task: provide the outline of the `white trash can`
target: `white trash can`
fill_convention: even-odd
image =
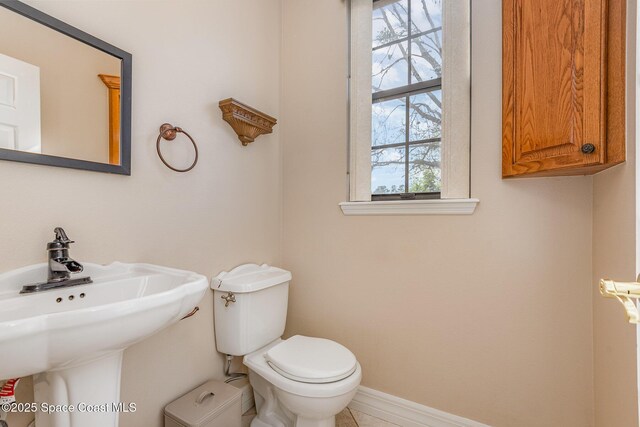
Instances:
[[[209,381],[167,405],[164,410],[164,427],[241,427],[241,400],[242,392],[237,388],[219,381]]]

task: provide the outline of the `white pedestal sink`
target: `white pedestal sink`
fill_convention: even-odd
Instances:
[[[47,264],[34,265],[0,275],[0,379],[6,379],[34,375],[34,389],[37,406],[36,427],[117,427],[119,413],[128,408],[118,407],[119,399],[122,353],[127,347],[148,337],[173,324],[192,311],[205,294],[208,284],[206,277],[195,273],[151,265],[115,263],[107,266],[84,263],[84,272],[79,275],[90,275],[94,283],[30,294],[18,294],[23,285],[43,281],[47,276]],[[51,412],[42,411],[43,407],[50,408]]]

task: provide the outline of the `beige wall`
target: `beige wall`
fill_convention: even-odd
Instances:
[[[45,260],[45,245],[53,236],[53,227],[62,225],[76,242],[70,254],[78,260],[105,263],[114,261],[147,262],[193,270],[209,276],[247,261],[280,263],[280,157],[279,128],[247,147],[242,147],[230,127],[222,120],[217,101],[232,96],[279,118],[279,78],[280,1],[211,0],[171,2],[55,1],[29,1],[34,6],[133,54],[132,177],[6,162],[0,164],[0,234],[5,245],[0,258],[0,272]],[[208,292],[197,315],[125,351],[121,400],[138,402],[138,412],[120,417],[122,427],[160,426],[163,405],[210,378],[222,378],[222,359],[214,349],[212,297]],[[200,162],[194,170],[183,175],[170,171],[159,160],[154,148],[159,125],[166,121],[183,127],[199,142]],[[180,150],[189,150],[185,142]]]
[[[354,351],[363,367],[363,385],[498,427],[587,427],[593,425],[591,224],[592,177],[571,177],[502,181],[500,176],[501,146],[501,1],[495,0],[473,1],[472,195],[482,201],[473,216],[345,217],[337,204],[346,200],[347,130],[347,102],[346,3],[339,1],[285,0],[283,4],[282,91],[281,112],[284,174],[283,266],[293,271],[287,334],[299,333],[334,338]]]
[[[594,179],[593,200],[593,269],[594,378],[594,393],[595,423],[597,427],[621,427],[638,426],[637,347],[636,326],[626,323],[623,307],[617,301],[601,297],[595,284],[603,277],[624,281],[634,281],[638,271],[638,247],[636,166],[637,162],[636,139],[636,8],[636,1],[629,1],[627,45],[627,160],[624,164],[596,175]]]
[[[143,261],[190,269],[209,275],[248,260],[281,264],[293,271],[287,335],[299,333],[336,339],[353,350],[362,364],[366,386],[499,427],[592,427],[621,427],[635,426],[635,337],[615,302],[595,296],[593,280],[605,275],[628,280],[635,274],[634,219],[635,161],[595,177],[553,178],[501,181],[500,0],[473,1],[473,41],[472,195],[482,200],[473,216],[344,217],[336,204],[346,199],[347,121],[346,4],[340,1],[320,2],[308,0],[232,1],[147,2],[29,1],[28,3],[134,54],[133,174],[130,178],[2,161],[0,195],[1,236],[12,247],[0,256],[0,272],[45,260],[44,244],[51,239],[53,226],[62,225],[77,242],[71,254],[83,262]],[[211,294],[206,296],[197,315],[125,351],[122,400],[138,402],[138,413],[122,416],[121,426],[160,426],[162,406],[208,378],[222,377],[222,361],[214,347]],[[216,101],[232,95],[280,119],[274,132],[243,148],[221,118]],[[198,141],[202,160],[191,173],[177,174],[163,167],[154,152],[158,126],[166,120],[186,128]],[[164,147],[179,163],[188,163],[190,154],[178,145]],[[171,25],[157,29],[171,15]]]
[[[108,90],[97,74],[120,75],[120,60],[114,57],[4,8],[0,8],[0,52],[40,67],[42,154],[52,155],[105,163],[109,163],[109,125]]]
[[[597,175],[594,180],[593,229],[593,273],[594,377],[595,418],[597,427],[625,427],[638,425],[638,396],[637,385],[636,326],[627,323],[622,305],[615,300],[606,299],[599,295],[596,285],[600,278],[612,278],[622,281],[634,281],[636,276],[636,240],[635,171],[634,146],[628,148],[628,159],[626,164]]]

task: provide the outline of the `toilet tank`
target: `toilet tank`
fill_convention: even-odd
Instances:
[[[211,286],[214,291],[214,324],[217,350],[221,353],[237,356],[243,356],[265,346],[282,336],[286,321],[289,283],[291,279],[291,273],[285,270],[267,265],[244,264],[228,272],[222,272],[212,280]]]

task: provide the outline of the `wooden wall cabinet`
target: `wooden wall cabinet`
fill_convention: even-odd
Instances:
[[[503,178],[526,176],[585,175],[603,170],[625,160],[625,51],[626,19],[625,0],[503,0]]]

